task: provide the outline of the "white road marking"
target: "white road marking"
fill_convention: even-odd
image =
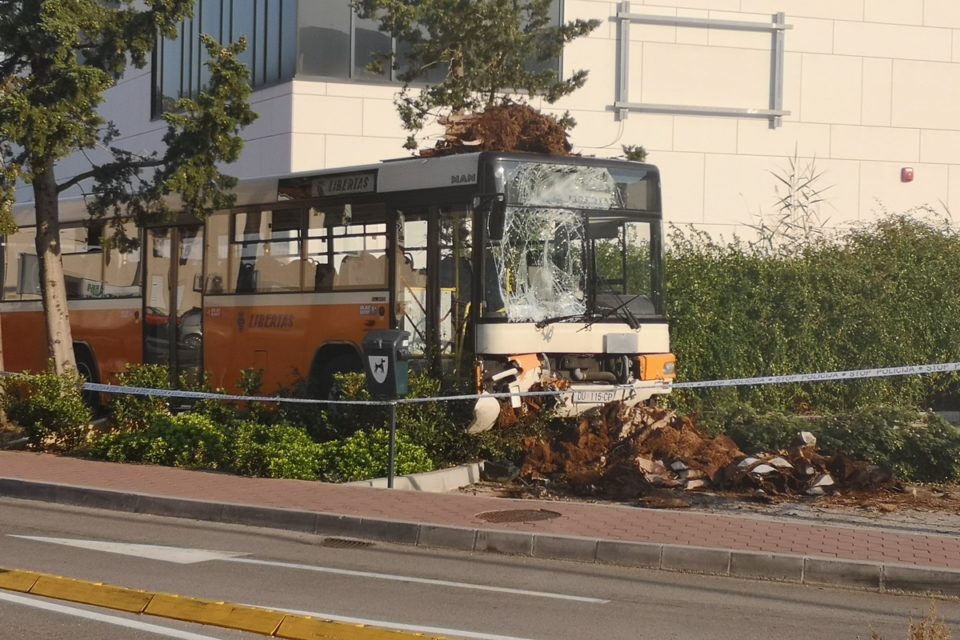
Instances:
[[[105,552],[125,555],[180,564],[191,564],[216,560],[225,560],[248,554],[235,552],[229,552],[140,544],[34,536],[10,535],[11,537]]]
[[[420,584],[513,594],[517,595],[557,599],[596,604],[607,604],[610,600],[548,592],[525,590],[476,584],[381,573],[332,568],[311,565],[233,557],[224,559],[229,562],[270,566],[341,575]]]
[[[239,557],[249,554],[162,546],[48,537],[11,535],[11,537],[137,557],[183,564],[189,564],[210,561],[223,561],[275,567],[347,576],[447,587],[571,601],[594,604],[607,604],[610,600],[548,592],[527,590],[409,576],[362,571]]]
[[[440,627],[415,625],[385,621],[343,616],[333,614],[275,607],[269,606],[270,609],[287,613],[310,616],[314,618],[359,625],[365,625],[388,629],[456,637],[474,640],[534,640],[527,638],[470,631]],[[248,605],[252,606],[265,606],[263,605]]]
[[[61,605],[37,599],[0,592],[0,601],[4,601],[99,622],[164,636],[181,640],[219,640],[213,636],[202,635],[186,631],[168,628],[148,623]]]

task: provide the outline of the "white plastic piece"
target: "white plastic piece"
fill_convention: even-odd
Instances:
[[[779,469],[793,469],[793,465],[789,461],[782,457],[778,457],[780,456],[774,458],[767,461],[767,464]]]
[[[491,375],[491,380],[495,382],[511,376],[515,376],[519,374],[519,370],[516,368],[510,368],[495,374]]]
[[[776,468],[768,464],[760,464],[753,468],[749,473],[760,475],[765,475],[776,471]]]
[[[473,408],[473,418],[467,429],[468,433],[479,433],[490,430],[494,425],[500,413],[501,407],[497,399],[484,392],[478,399]]]
[[[522,398],[518,395],[512,395],[510,398],[511,402],[511,406],[516,409],[522,407]],[[518,394],[522,391],[519,384],[510,384],[509,387],[509,391],[514,394]]]

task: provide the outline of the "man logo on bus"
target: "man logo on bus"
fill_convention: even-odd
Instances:
[[[368,356],[370,368],[373,377],[376,382],[381,384],[384,383],[387,378],[388,370],[388,357],[381,355],[373,355]]]
[[[468,174],[455,174],[451,176],[451,184],[471,184],[477,181],[475,172]]]

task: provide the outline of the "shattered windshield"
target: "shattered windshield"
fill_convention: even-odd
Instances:
[[[485,316],[504,318],[512,322],[547,322],[565,320],[595,320],[613,316],[634,325],[631,314],[649,315],[655,312],[652,293],[654,288],[651,243],[659,227],[620,210],[628,203],[641,209],[659,208],[659,188],[655,179],[647,180],[640,170],[632,176],[618,176],[608,167],[506,161],[500,171],[507,202],[503,215],[488,239],[485,270]]]

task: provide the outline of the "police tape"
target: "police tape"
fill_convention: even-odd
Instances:
[[[403,398],[391,400],[339,400],[269,396],[249,396],[204,392],[133,387],[95,383],[84,383],[83,390],[95,392],[165,398],[171,397],[192,400],[210,400],[317,405],[315,404],[377,406],[447,401],[477,400],[482,397],[501,398],[559,396],[572,393],[571,389],[561,389],[538,391],[485,393],[423,398]],[[784,384],[811,383],[956,372],[960,370],[960,362],[945,363],[800,374],[672,383],[665,381],[651,381],[633,385],[604,386],[605,390],[624,392],[624,396],[643,389],[691,389]]]
[[[811,382],[820,382],[914,375],[923,375],[935,373],[944,373],[960,371],[960,362],[944,363],[854,370],[746,378],[737,378],[721,380],[675,383],[671,386],[675,389],[687,389],[700,388],[802,383]]]

